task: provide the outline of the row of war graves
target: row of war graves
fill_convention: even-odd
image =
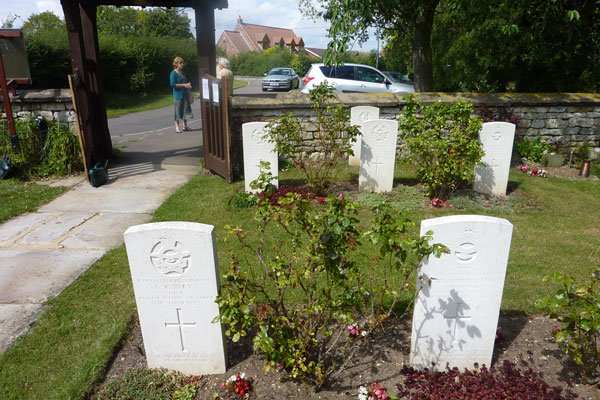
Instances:
[[[360,127],[361,134],[352,145],[354,155],[349,157],[349,165],[359,166],[359,190],[366,192],[387,192],[392,191],[398,134],[398,122],[394,120],[379,119],[379,108],[369,106],[351,107],[351,124]],[[474,191],[495,196],[504,196],[506,192],[515,130],[515,124],[502,122],[490,122],[484,124],[480,133],[480,139],[485,154],[481,160],[483,165],[475,167]],[[260,161],[269,162],[275,176],[278,169],[278,155],[272,142],[266,141],[265,134],[266,122],[251,122],[242,125],[245,187],[247,192],[256,191],[250,188],[250,183],[258,178],[260,171]],[[272,183],[277,186],[276,178]]]
[[[146,354],[149,369],[161,367],[192,375],[217,374],[226,372],[226,352],[221,324],[212,322],[220,314],[215,299],[219,291],[219,277],[214,226],[185,222],[161,222],[130,227],[124,234]],[[420,270],[412,324],[410,364],[418,369],[431,368],[432,363],[443,368],[448,364],[460,368],[472,368],[474,364],[491,365],[494,344],[513,229],[512,223],[504,219],[474,215],[461,215],[429,219],[421,222],[421,235],[433,230],[433,241],[448,246],[450,253],[423,261]],[[360,126],[362,137],[354,149],[355,156],[348,161],[353,165],[360,165],[359,186],[363,191],[378,192],[391,191],[398,126],[396,121],[378,119],[378,110],[373,107],[354,107],[351,123]],[[480,135],[485,153],[482,166],[476,169],[475,190],[495,195],[505,195],[515,127],[511,124],[493,122],[484,124]],[[255,122],[243,125],[246,189],[250,192],[249,183],[258,177],[260,161],[268,161],[277,172],[277,156],[264,136],[265,123]]]

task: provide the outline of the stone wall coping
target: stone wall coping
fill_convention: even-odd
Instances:
[[[71,91],[68,89],[56,89],[34,90],[23,90],[17,89],[16,97],[10,94],[10,99],[11,103],[48,103],[55,102],[59,103],[64,102],[71,102]],[[4,99],[3,98],[0,93],[0,99]]]
[[[600,94],[592,93],[463,93],[428,92],[414,94],[422,104],[431,104],[438,101],[451,102],[459,99],[470,100],[474,106],[560,106],[592,105],[600,106]],[[241,96],[232,96],[232,109],[271,109],[310,108],[311,104],[308,95],[298,92],[278,93],[275,97]],[[341,93],[336,95],[338,102],[351,106],[367,105],[379,107],[396,107],[403,106],[405,93],[394,94],[386,93]]]

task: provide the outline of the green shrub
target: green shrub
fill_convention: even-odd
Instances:
[[[113,93],[151,93],[166,92],[170,91],[169,75],[173,68],[172,61],[175,56],[180,56],[186,61],[185,72],[194,87],[198,89],[197,64],[197,53],[195,40],[189,39],[177,39],[169,37],[150,37],[134,35],[126,36],[121,36],[109,34],[100,34],[99,41],[102,73],[106,89]]]
[[[331,196],[319,205],[295,193],[290,193],[285,197],[279,198],[278,205],[273,207],[268,196],[262,199],[255,215],[256,231],[250,232],[228,226],[228,238],[236,238],[252,257],[236,252],[230,253],[231,261],[223,277],[222,291],[216,300],[220,308],[220,320],[235,343],[252,331],[254,349],[263,352],[267,369],[284,368],[292,377],[320,386],[343,371],[348,362],[364,342],[363,337],[380,327],[414,285],[412,275],[422,258],[432,253],[439,254],[444,249],[440,245],[429,245],[430,231],[426,237],[416,238],[407,233],[414,225],[405,215],[392,212],[385,204],[375,208],[371,230],[361,232],[357,217],[358,204],[350,202],[345,198]],[[369,265],[359,265],[353,261],[353,255],[362,253],[362,239],[376,245],[380,258],[374,257]],[[374,279],[373,273],[377,269],[387,279]]]
[[[195,88],[198,88],[196,40],[192,39],[135,35],[120,35],[105,33],[99,33],[100,67],[104,86],[107,91],[114,93],[133,93],[140,94],[170,91],[169,74],[173,68],[172,61],[175,56],[183,57],[186,62],[185,72]],[[67,75],[71,72],[70,53],[66,31],[61,31],[56,34],[49,34],[43,30],[26,35],[28,57],[34,88],[40,89],[68,87]]]
[[[37,132],[36,124],[33,119],[15,121],[15,127],[19,140],[20,152],[15,154],[11,146],[8,129],[4,127],[0,128],[0,153],[7,151],[11,158],[16,174],[39,176],[58,175],[66,175],[81,171],[83,166],[78,140],[65,125],[54,122],[48,123],[48,131],[45,145],[43,148]]]
[[[254,194],[250,193],[246,193],[245,191],[241,191],[232,196],[229,203],[235,208],[249,208],[258,205],[258,196]]]
[[[599,161],[594,161],[593,160],[590,174],[593,175],[598,176],[596,177],[600,178],[600,166]]]
[[[360,132],[357,128],[349,124],[350,116],[345,105],[339,104],[334,104],[333,88],[321,83],[309,92],[309,96],[316,118],[303,123],[291,112],[283,115],[277,120],[269,124],[266,129],[268,140],[275,143],[275,147],[280,155],[289,157],[295,166],[305,173],[307,185],[318,195],[323,195],[330,180],[337,164],[353,153],[351,146]],[[320,154],[315,153],[304,150],[303,144],[306,137],[313,137]],[[308,127],[313,127],[314,131],[307,131]]]
[[[562,348],[565,353],[569,354],[580,368],[580,373],[584,379],[589,378],[591,383],[600,379],[600,270],[596,270],[591,274],[589,284],[577,283],[573,277],[559,273],[550,274],[543,278],[543,282],[554,281],[560,283],[561,287],[551,299],[538,301],[537,306],[549,311],[551,317],[559,319],[561,326],[554,326],[552,332],[555,340]]]
[[[68,84],[67,75],[71,73],[70,50],[66,30],[50,34],[43,32],[37,32],[26,36],[27,53],[32,79],[32,87],[37,89],[56,88],[69,88]]]
[[[539,162],[541,158],[545,151],[553,151],[554,147],[545,142],[541,138],[537,137],[531,140],[526,137],[523,137],[519,140],[515,140],[515,147],[516,151],[520,156],[529,160],[533,162]]]
[[[459,100],[450,104],[445,104],[438,102],[428,106],[423,106],[412,95],[404,98],[406,102],[399,124],[401,134],[406,144],[408,151],[408,156],[417,168],[417,175],[431,198],[435,197],[445,200],[462,184],[471,180],[474,174],[474,168],[484,154],[479,141],[479,134],[482,124],[480,117],[472,116],[473,110],[472,103]]]
[[[292,60],[296,57],[289,50],[276,47],[272,47],[263,52],[255,51],[243,53],[230,58],[231,67],[234,75],[251,76],[262,76],[273,68],[278,67],[286,67],[291,66]]]

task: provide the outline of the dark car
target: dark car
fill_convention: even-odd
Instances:
[[[273,89],[280,89],[291,90],[299,87],[299,78],[294,69],[290,68],[274,68],[262,79],[262,90],[267,91]]]

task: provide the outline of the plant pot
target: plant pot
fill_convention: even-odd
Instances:
[[[549,154],[544,154],[541,159],[541,162],[542,166],[547,167],[561,167],[564,161],[564,156],[560,154],[554,153],[547,153]]]

